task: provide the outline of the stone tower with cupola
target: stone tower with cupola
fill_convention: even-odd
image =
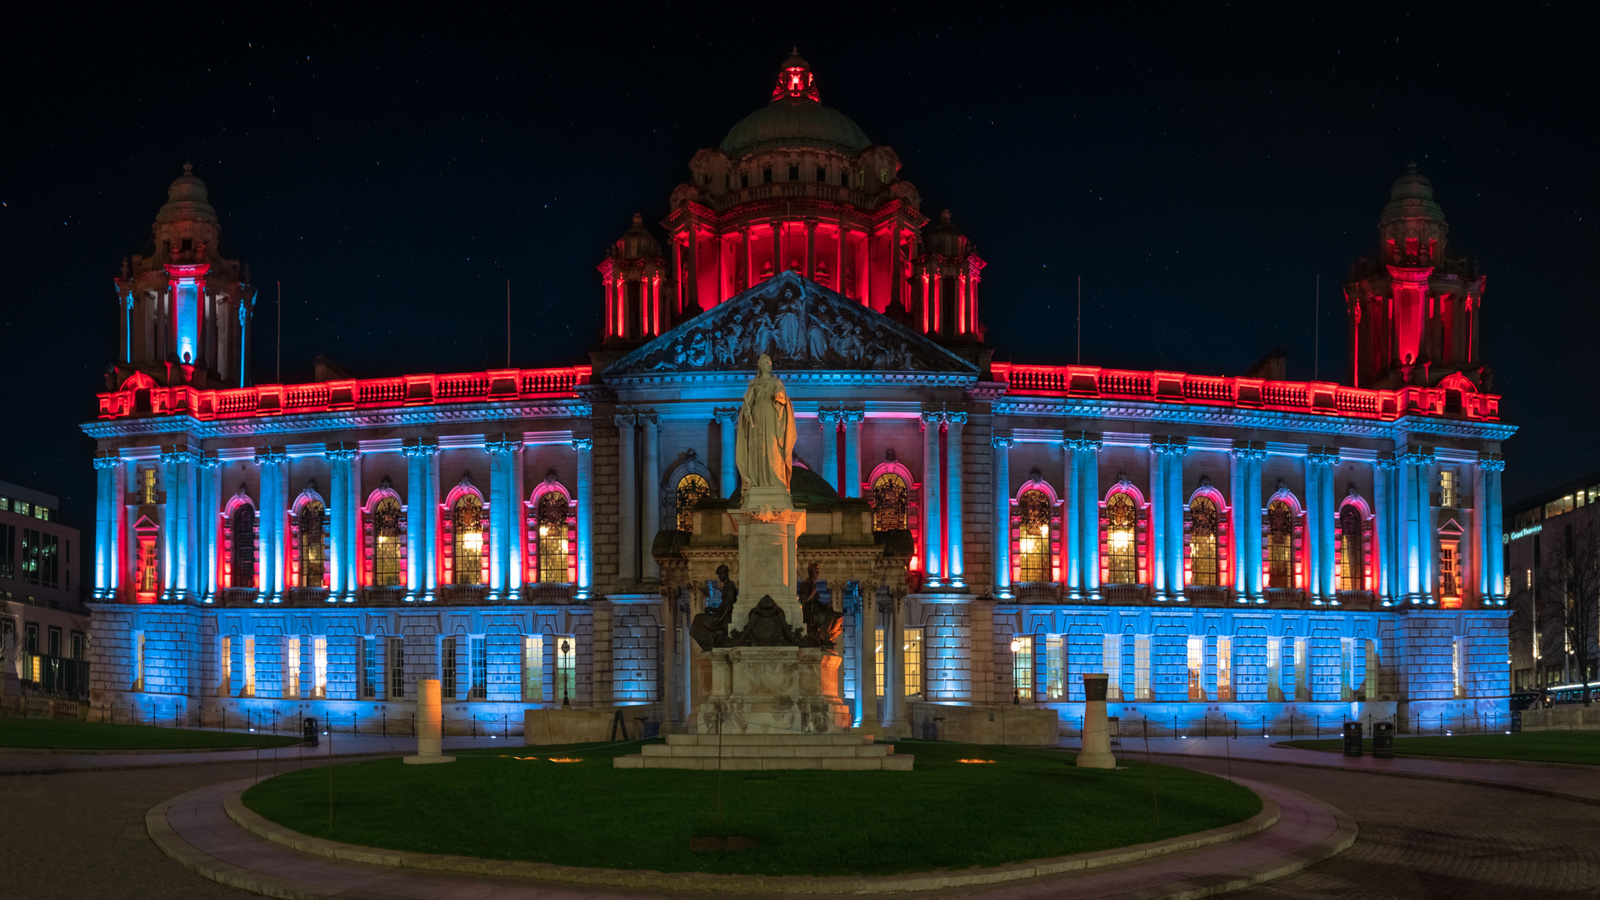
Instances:
[[[642,215],[635,213],[630,227],[613,245],[599,266],[605,293],[605,339],[607,345],[631,346],[659,335],[672,326],[679,310],[672,296],[672,279],[659,243],[644,224]]]
[[[142,253],[125,259],[115,283],[121,323],[116,373],[111,377],[119,383],[137,371],[165,385],[191,384],[199,388],[248,385],[249,327],[256,291],[249,283],[248,267],[233,259],[224,258],[220,250],[220,224],[204,183],[186,163],[182,174],[169,185],[167,202],[160,209],[152,228],[152,239]]]
[[[1379,241],[1377,257],[1356,260],[1344,292],[1348,311],[1353,384],[1358,387],[1396,388],[1403,386],[1435,387],[1462,378],[1473,391],[1492,387],[1480,350],[1480,314],[1486,283],[1474,257],[1451,255],[1447,242],[1448,226],[1439,203],[1434,200],[1432,183],[1412,166],[1393,185],[1390,201],[1384,206],[1378,225]]]

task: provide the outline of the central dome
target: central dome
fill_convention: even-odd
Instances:
[[[719,147],[731,158],[766,149],[813,148],[839,151],[853,156],[872,144],[858,125],[842,113],[821,104],[808,63],[795,52],[782,66],[770,105],[754,112],[734,125]]]

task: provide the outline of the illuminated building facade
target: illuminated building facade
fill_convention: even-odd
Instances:
[[[1570,702],[1584,683],[1591,684],[1591,691],[1600,693],[1600,613],[1595,597],[1579,598],[1596,580],[1594,573],[1600,568],[1600,471],[1527,498],[1509,509],[1502,536],[1509,605],[1515,610],[1511,630],[1511,662],[1514,691],[1544,691],[1560,702]],[[1587,653],[1579,653],[1577,641],[1587,641]]]
[[[1043,704],[1072,719],[1084,672],[1110,670],[1115,714],[1195,721],[1220,714],[1250,718],[1374,716],[1504,709],[1509,686],[1499,517],[1502,425],[1475,349],[1483,284],[1444,252],[1444,224],[1424,178],[1406,174],[1383,221],[1405,257],[1381,270],[1359,263],[1347,294],[1359,333],[1355,385],[992,362],[981,322],[983,261],[947,213],[931,221],[895,155],[821,100],[810,67],[796,55],[783,64],[770,101],[693,159],[658,239],[640,217],[599,263],[605,329],[590,366],[236,387],[218,338],[216,383],[136,352],[122,364],[86,431],[99,441],[100,509],[95,546],[98,703],[184,709],[205,705],[356,716],[407,714],[417,677],[442,678],[449,722],[519,715],[531,705],[649,704],[654,720],[681,724],[695,701],[687,618],[716,598],[701,569],[735,557],[727,508],[736,496],[733,419],[758,355],[771,355],[801,418],[795,497],[808,513],[796,565],[822,561],[829,594],[846,615],[846,693],[860,716],[902,730],[916,702]],[[203,185],[173,186],[205,210]],[[1433,241],[1413,260],[1408,228]],[[238,299],[247,288],[207,288]]]
[[[80,563],[84,550],[78,530],[60,520],[58,497],[0,480],[0,706],[14,703],[19,696],[50,696],[81,700],[88,692],[88,616],[81,600],[84,594]]]

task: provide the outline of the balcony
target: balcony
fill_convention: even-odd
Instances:
[[[1150,601],[1150,589],[1148,585],[1140,584],[1106,584],[1101,586],[1101,593],[1103,601],[1106,605],[1147,605]]]
[[[480,605],[486,603],[491,589],[486,585],[444,585],[439,590],[440,599],[443,603],[455,605]]]
[[[1363,590],[1341,590],[1336,593],[1336,598],[1340,607],[1358,610],[1369,610],[1376,607],[1376,597],[1374,592]]]
[[[329,600],[330,592],[328,588],[302,588],[291,588],[287,593],[287,603],[291,605],[309,606],[325,604]]]
[[[1061,585],[1055,582],[1026,582],[1013,585],[1013,591],[1015,602],[1022,603],[1059,603],[1062,599],[1063,593]]]
[[[1265,588],[1262,595],[1270,608],[1290,608],[1295,609],[1302,608],[1306,602],[1306,595],[1303,589],[1296,588]]]
[[[1226,586],[1212,586],[1190,585],[1184,589],[1184,595],[1187,601],[1195,606],[1220,607],[1228,605],[1231,597],[1231,589]]]
[[[382,606],[398,605],[404,603],[408,592],[405,586],[369,586],[362,589],[359,594],[360,600],[367,605]]]
[[[521,601],[528,604],[539,605],[564,605],[569,604],[573,601],[576,591],[575,585],[568,583],[541,583],[524,585],[521,591]]]
[[[215,595],[215,605],[222,606],[243,606],[255,604],[260,596],[260,589],[253,587],[247,588],[220,588]]]

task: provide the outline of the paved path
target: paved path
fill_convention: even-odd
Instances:
[[[361,864],[296,852],[248,832],[227,815],[222,801],[252,783],[249,779],[215,785],[185,794],[152,810],[147,822],[155,842],[191,870],[214,880],[283,898],[353,897],[434,900],[471,897],[486,900],[571,900],[642,895],[613,888],[555,884]],[[995,888],[934,891],[953,896],[980,896],[994,900],[1030,900],[1063,896],[1131,898],[1202,897],[1287,874],[1348,847],[1355,837],[1354,823],[1331,807],[1299,793],[1266,784],[1249,785],[1280,807],[1280,822],[1265,831],[1222,844],[1069,875],[1020,881]],[[784,890],[759,890],[759,896],[786,896]],[[722,896],[750,896],[741,890]]]
[[[0,775],[38,774],[45,775],[76,771],[117,770],[148,767],[209,765],[223,763],[259,763],[264,767],[328,758],[330,750],[338,757],[414,753],[417,746],[415,737],[337,736],[331,743],[324,737],[316,749],[301,745],[255,750],[195,751],[168,753],[153,752],[118,754],[96,753],[75,754],[63,753],[36,754],[14,753],[0,754]],[[496,738],[446,737],[443,742],[444,749],[490,748],[498,746],[522,747],[520,737],[509,741]],[[242,742],[247,742],[252,735],[241,733]]]

